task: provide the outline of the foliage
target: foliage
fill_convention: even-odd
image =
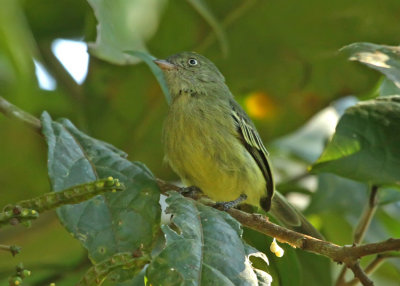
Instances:
[[[400,163],[400,150],[398,144],[400,141],[400,116],[400,96],[391,96],[362,102],[346,110],[345,114],[341,118],[336,128],[336,132],[324,151],[313,167],[314,171],[322,172],[324,171],[333,172],[339,175],[375,185],[393,185],[400,181],[400,173],[397,167]]]
[[[379,206],[365,237],[367,243],[399,236],[400,198],[399,191],[400,135],[400,96],[399,47],[358,42],[363,41],[392,44],[398,42],[398,1],[328,2],[314,0],[309,2],[219,1],[116,0],[112,2],[96,0],[25,1],[3,0],[0,12],[0,95],[37,117],[41,112],[42,138],[17,122],[0,117],[0,182],[2,186],[1,206],[41,195],[45,198],[60,198],[43,194],[50,188],[59,194],[78,185],[113,176],[126,186],[126,191],[101,195],[73,205],[43,204],[51,209],[57,207],[58,219],[51,215],[41,215],[29,230],[8,227],[0,232],[1,243],[23,245],[22,251],[11,262],[7,253],[0,253],[0,284],[10,283],[7,279],[22,279],[13,270],[20,260],[34,273],[22,281],[24,285],[43,285],[52,282],[61,285],[102,283],[112,285],[211,285],[216,281],[223,285],[331,285],[336,277],[335,265],[327,259],[282,245],[286,254],[281,258],[274,257],[268,249],[273,239],[243,227],[229,215],[172,192],[165,203],[173,221],[161,219],[160,193],[154,177],[175,178],[171,171],[162,166],[162,153],[160,141],[161,122],[167,111],[161,92],[170,100],[162,76],[152,62],[153,54],[161,58],[182,50],[196,50],[211,58],[221,70],[234,94],[255,122],[270,152],[279,187],[289,198],[306,199],[307,207],[304,212],[329,241],[339,244],[352,244],[352,233],[368,200],[370,185],[379,185]],[[85,38],[91,55],[88,76],[82,85],[78,85],[54,56],[50,46],[56,38]],[[371,276],[378,285],[397,285],[400,275],[399,259],[392,258]],[[58,87],[49,91],[38,88],[33,59],[43,64],[55,79]],[[383,75],[344,60],[344,56],[373,68]],[[54,120],[49,116],[71,118]],[[141,61],[150,66],[153,75]],[[36,207],[22,206],[30,211]],[[345,45],[340,54],[335,51]],[[310,163],[312,173],[306,173]],[[367,101],[359,101],[351,94]]]

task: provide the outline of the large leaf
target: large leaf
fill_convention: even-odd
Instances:
[[[379,71],[385,75],[391,80],[393,81],[396,86],[400,88],[400,46],[393,46],[381,45],[369,43],[354,43],[349,45],[342,48],[341,51],[346,53],[349,55],[349,59],[354,61],[358,61],[370,67]]]
[[[385,77],[380,86],[379,91],[379,95],[381,96],[385,96],[400,95],[400,86],[398,86],[392,81]]]
[[[98,22],[96,43],[89,44],[91,53],[102,59],[118,64],[137,63],[139,59],[123,53],[128,50],[146,50],[145,41],[152,37],[157,30],[161,12],[167,0],[116,0],[112,1],[100,0],[87,0],[93,9]]]
[[[362,102],[353,107],[349,108],[338,123],[335,134],[321,156],[312,167],[312,172],[332,172],[341,176],[357,180],[374,184],[400,184],[400,178],[400,96],[390,96]]]
[[[322,152],[328,139],[334,133],[334,129],[340,117],[344,112],[345,109],[353,105],[358,101],[354,96],[349,96],[338,100],[316,114],[303,126],[294,132],[278,139],[273,142],[272,145],[282,152],[287,152],[293,154],[309,163],[311,163],[318,159]]]
[[[48,172],[53,190],[58,191],[68,188],[74,185],[91,181],[101,178],[111,176],[118,179],[125,184],[126,188],[124,192],[106,194],[76,205],[70,205],[62,207],[57,211],[61,221],[70,233],[81,242],[83,246],[87,248],[92,262],[97,263],[106,259],[119,252],[135,251],[139,248],[149,249],[158,229],[160,217],[159,196],[159,191],[152,175],[146,167],[139,163],[127,161],[125,153],[108,144],[90,137],[79,131],[69,120],[52,121],[49,115],[45,112],[42,116],[43,131],[48,145]]]
[[[175,192],[167,199],[169,213],[173,214],[173,222],[176,228],[164,225],[163,229],[166,239],[166,248],[152,261],[147,270],[147,277],[152,285],[206,285],[260,285],[270,285],[271,279],[269,274],[261,270],[255,271],[252,267],[248,256],[257,256],[266,260],[266,256],[248,245],[241,239],[242,231],[239,223],[227,214],[183,197]]]

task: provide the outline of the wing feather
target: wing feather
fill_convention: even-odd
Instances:
[[[232,112],[232,116],[236,125],[238,133],[244,144],[246,148],[252,156],[261,170],[263,174],[266,181],[266,196],[261,199],[260,203],[264,210],[268,211],[270,209],[272,198],[274,191],[274,186],[271,168],[268,159],[269,154],[262,141],[255,127],[248,116],[240,106],[233,100],[231,102]]]

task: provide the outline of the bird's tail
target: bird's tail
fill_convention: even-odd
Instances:
[[[323,237],[302,214],[302,213],[290,204],[283,195],[276,191],[273,196],[272,201],[270,212],[275,218],[285,226],[295,231],[320,239],[324,239]]]

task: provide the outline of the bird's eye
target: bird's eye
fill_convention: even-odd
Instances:
[[[191,66],[195,66],[199,63],[198,62],[196,59],[192,58],[188,60],[189,65]]]

